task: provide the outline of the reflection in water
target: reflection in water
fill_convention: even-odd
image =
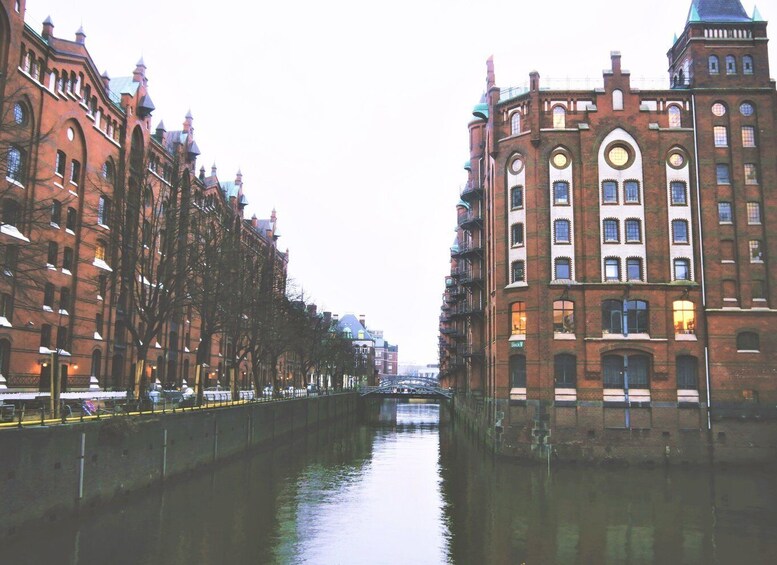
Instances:
[[[41,531],[2,547],[0,559],[3,563],[136,564],[246,564],[279,563],[342,564],[665,563],[771,563],[777,552],[777,480],[768,473],[739,471],[606,469],[584,467],[547,470],[492,459],[451,425],[438,428],[438,405],[399,403],[391,427],[357,425],[328,428],[285,445],[146,492],[132,494],[120,504],[50,531]]]

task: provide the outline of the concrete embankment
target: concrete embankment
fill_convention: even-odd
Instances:
[[[3,510],[0,514],[0,540],[38,523],[50,523],[62,520],[83,508],[90,507],[198,468],[317,429],[322,426],[356,416],[357,394],[340,394],[275,402],[249,403],[230,407],[143,416],[121,416],[73,424],[0,430],[0,498]]]

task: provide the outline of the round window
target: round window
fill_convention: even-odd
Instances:
[[[685,164],[685,158],[683,154],[679,152],[674,152],[669,155],[668,160],[669,165],[677,169],[682,168]]]
[[[509,168],[510,172],[514,174],[518,174],[522,171],[524,167],[524,163],[523,158],[519,155],[515,155],[512,159],[509,164]]]
[[[632,150],[627,146],[620,143],[615,143],[607,148],[606,153],[605,153],[608,164],[614,168],[619,169],[623,169],[629,166],[633,159]]]
[[[717,102],[712,106],[711,110],[714,115],[720,117],[726,114],[726,108],[723,103]]]
[[[565,153],[561,151],[556,151],[558,152],[554,153],[551,159],[554,167],[558,169],[563,169],[569,165],[569,157]]]
[[[753,115],[755,110],[753,105],[751,103],[745,102],[740,105],[740,111],[743,116],[749,116]]]
[[[68,128],[66,133],[69,141],[73,141],[74,137],[74,132],[73,128]]]

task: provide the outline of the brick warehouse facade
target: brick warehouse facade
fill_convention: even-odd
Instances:
[[[243,219],[245,200],[241,173],[232,181],[219,181],[215,166],[208,177],[195,167],[199,150],[194,138],[193,117],[188,113],[180,131],[166,131],[162,123],[151,129],[153,106],[147,87],[146,68],[141,59],[130,77],[112,79],[98,71],[85,46],[85,34],[79,29],[73,41],[55,37],[53,23],[48,18],[39,33],[24,23],[25,0],[2,0],[0,7],[0,120],[0,140],[4,172],[0,248],[3,270],[0,280],[0,387],[22,390],[49,390],[50,353],[57,351],[64,390],[94,387],[124,389],[131,386],[140,353],[139,340],[128,329],[149,332],[137,319],[142,309],[136,296],[153,294],[163,283],[154,286],[152,276],[118,276],[131,270],[130,254],[145,253],[144,261],[155,263],[158,274],[172,258],[165,250],[180,254],[185,246],[165,242],[166,231],[172,241],[172,226],[154,225],[154,218],[180,206],[182,226],[208,225],[194,242],[226,232],[234,218],[245,257],[269,271],[270,286],[281,293],[285,286],[288,255],[276,250],[275,211],[269,220]],[[206,386],[225,381],[229,336],[217,331],[200,346],[205,330],[199,309],[177,303],[155,331],[142,355],[148,362],[141,377],[179,385],[184,378],[193,384],[195,365],[208,367],[203,380]],[[237,370],[246,388],[252,368],[246,362]],[[129,216],[134,196],[140,197],[145,204]],[[134,216],[138,229],[126,230],[122,224]],[[202,262],[202,257],[194,255],[179,265]],[[143,220],[143,210],[158,210]],[[163,303],[170,290],[155,298]],[[181,273],[206,283],[182,268]],[[127,282],[139,278],[139,285]]]
[[[773,218],[777,215],[777,96],[769,72],[766,25],[757,11],[748,17],[738,0],[693,0],[684,32],[669,50],[669,87],[662,90],[636,89],[616,52],[599,88],[592,90],[553,90],[541,88],[540,74],[531,72],[528,88],[498,89],[492,59],[487,62],[487,90],[469,125],[470,144],[469,177],[457,207],[458,229],[443,298],[440,338],[442,383],[457,389],[462,412],[501,454],[582,460],[607,458],[702,461],[712,453],[717,460],[776,459],[777,450],[777,234]]]

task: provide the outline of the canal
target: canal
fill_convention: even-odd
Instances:
[[[777,478],[766,471],[723,470],[567,467],[548,469],[494,460],[453,424],[438,426],[439,405],[400,403],[380,411],[396,421],[389,425],[343,424],[301,437],[288,444],[141,492],[63,525],[30,533],[0,548],[0,562],[19,564],[253,564],[276,563],[334,564],[707,563],[773,563],[777,552]]]

